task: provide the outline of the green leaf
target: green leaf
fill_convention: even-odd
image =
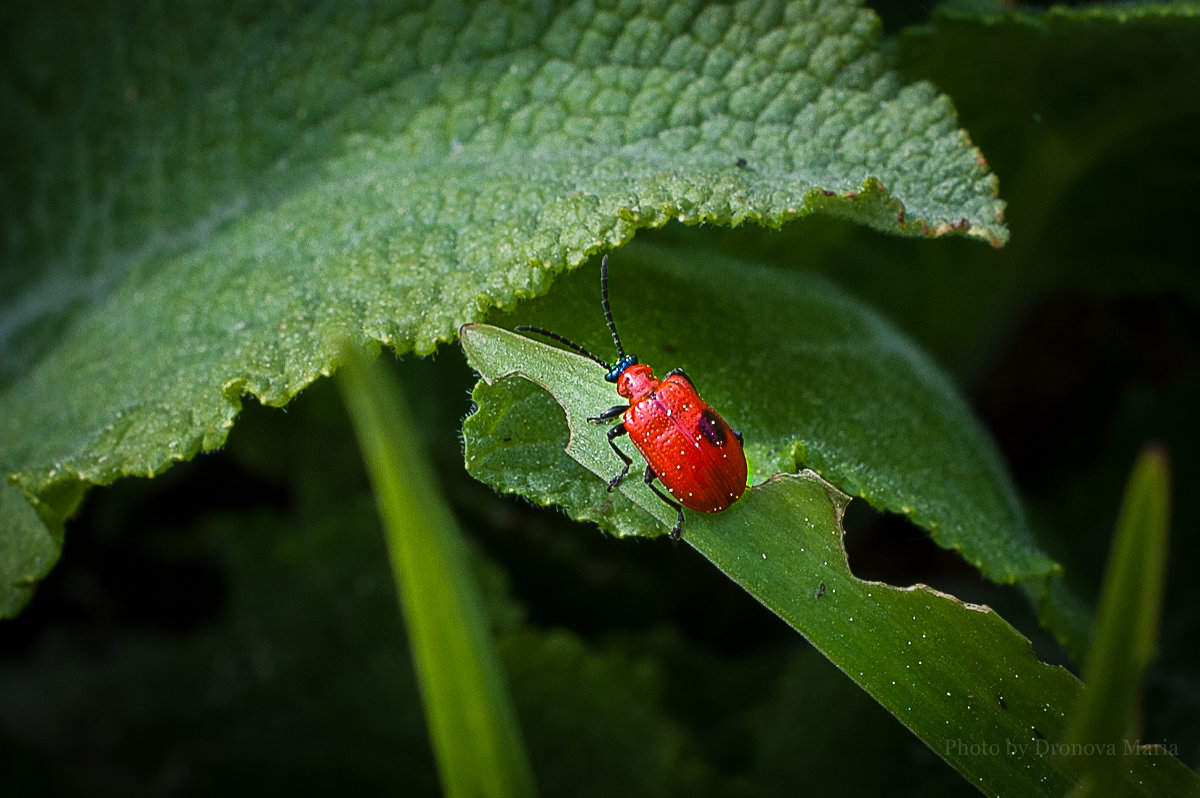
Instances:
[[[946,378],[897,329],[826,281],[808,274],[780,272],[705,253],[690,254],[634,246],[614,257],[609,280],[613,309],[627,349],[660,371],[684,366],[705,399],[745,436],[752,483],[802,466],[812,468],[843,491],[905,516],[930,530],[940,545],[957,550],[996,582],[1040,581],[1056,567],[1037,547],[992,446]],[[663,530],[603,490],[603,481],[564,479],[572,470],[540,449],[529,457],[522,447],[555,441],[552,424],[562,415],[520,388],[476,388],[481,411],[464,425],[468,471],[497,487],[568,507],[580,518],[601,519],[615,506],[620,512],[605,525],[622,534]],[[606,481],[619,466],[600,429],[585,420],[618,400],[594,363],[561,349],[490,327],[471,326],[461,332],[470,363],[489,381],[520,373],[550,391],[567,410],[570,456]],[[599,353],[611,348],[600,312],[595,274],[584,271],[546,300],[521,309],[519,320],[555,330]],[[673,513],[636,479],[629,479],[620,493],[662,521],[673,521]],[[498,405],[488,406],[497,389],[506,396]]]
[[[904,588],[859,580],[850,574],[839,520],[847,499],[815,477],[777,477],[722,515],[697,518],[688,528],[688,542],[791,625],[981,791],[991,795],[1062,795],[1074,780],[1056,753],[1066,735],[1066,715],[1080,694],[1082,684],[1066,670],[1037,661],[1027,640],[987,607],[968,604],[923,586]],[[1197,777],[1163,749],[1148,750],[1120,775],[1132,794],[1151,796],[1175,794],[1200,787]]]
[[[427,461],[420,456],[420,440],[398,386],[359,353],[347,347],[344,354],[347,364],[340,382],[376,494],[392,565],[393,577],[411,640],[411,645],[444,791],[451,796],[531,796],[537,791],[491,635],[480,591],[471,578],[464,542],[439,492]]]
[[[6,481],[0,481],[0,574],[4,575],[6,587],[0,590],[0,617],[14,615],[31,597],[37,582],[57,562],[61,547],[61,523],[45,523],[18,488]]]
[[[1138,712],[1146,670],[1155,657],[1157,633],[1161,617],[1167,555],[1170,508],[1169,467],[1164,451],[1153,447],[1142,453],[1131,474],[1118,518],[1111,558],[1097,614],[1097,632],[1083,672],[1087,686],[1073,711],[1065,752],[1083,751],[1080,765],[1088,795],[1114,795],[1114,780],[1126,759],[1155,750],[1140,745],[1141,720]]]
[[[1037,661],[1028,642],[993,612],[920,586],[904,589],[857,579],[850,572],[842,544],[841,513],[849,498],[811,472],[799,477],[778,476],[752,489],[732,508],[714,516],[687,514],[685,540],[792,626],[977,787],[990,794],[1062,794],[1075,784],[1074,772],[1057,756],[1066,739],[1066,716],[1079,697],[1081,685],[1069,672]],[[668,530],[674,513],[637,480],[628,480],[616,494],[605,493],[603,480],[616,466],[601,429],[586,423],[588,411],[613,400],[594,362],[496,328],[474,324],[461,333],[470,360],[494,385],[479,384],[474,394],[481,408],[464,423],[469,471],[504,489],[537,487],[534,500],[561,502],[575,515],[622,525],[641,508],[656,518],[657,532]],[[1194,776],[1162,750],[1133,763],[1129,783],[1144,795],[1170,794],[1196,784]],[[500,379],[514,373],[549,387],[568,414],[570,459],[562,454],[562,428],[551,400],[526,380]],[[745,431],[752,460],[762,457],[762,446],[753,442],[753,411],[747,423],[730,412]],[[805,286],[804,296],[820,296],[826,285],[804,275],[787,275]],[[698,325],[686,328],[687,342],[703,353],[709,343]],[[757,295],[760,319],[770,317],[770,299]],[[774,282],[767,293],[789,300],[790,293]],[[690,284],[704,284],[704,268],[689,272]],[[568,294],[565,315],[579,312]],[[646,530],[646,521],[623,531]],[[725,280],[738,272],[725,269]],[[655,276],[671,273],[665,266]]]
[[[0,103],[5,116],[0,192],[0,467],[10,484],[0,505],[0,615],[15,613],[52,562],[62,527],[88,487],[131,475],[150,475],[223,443],[246,395],[279,406],[332,367],[335,340],[370,338],[404,351],[427,353],[486,309],[545,291],[553,274],[665,222],[770,225],[822,211],[908,235],[964,233],[998,244],[1006,237],[994,180],[956,123],[951,105],[927,83],[904,84],[879,49],[878,20],[854,1],[819,4],[767,2],[696,8],[659,3],[598,10],[591,4],[404,7],[278,6],[241,10],[6,4]],[[18,490],[37,508],[37,520],[20,505]]]
[[[729,510],[714,516],[688,515],[684,539],[797,630],[931,748],[987,794],[1060,795],[1072,786],[1074,777],[1052,750],[1063,743],[1067,713],[1080,693],[1080,682],[1066,670],[1037,661],[1028,642],[992,611],[921,586],[902,588],[860,580],[851,575],[842,543],[841,515],[848,498],[810,472],[800,476],[778,476],[755,488]],[[1129,777],[1143,795],[1158,795],[1195,783],[1194,777],[1172,757],[1160,752],[1135,762]],[[534,439],[511,442],[515,449],[539,450],[550,446]],[[474,328],[465,341],[484,329]]]
[[[1200,301],[1189,187],[1200,180],[1200,161],[1194,155],[1194,131],[1200,127],[1200,106],[1194,101],[1200,78],[1200,4],[1189,2],[1057,5],[1043,11],[1008,9],[998,14],[937,13],[932,25],[906,30],[900,38],[901,64],[906,74],[930,80],[953,96],[962,119],[1003,181],[1013,242],[998,254],[969,252],[959,247],[893,246],[851,237],[825,258],[855,265],[839,269],[839,279],[898,319],[944,362],[976,378],[982,368],[995,371],[997,332],[1025,329],[1052,305],[1069,318],[1078,300],[1089,306],[1156,296],[1195,305]],[[1165,435],[1157,420],[1172,412],[1165,406],[1141,410],[1123,441],[1120,422],[1102,417],[1110,403],[1121,405],[1142,394],[1140,385],[1126,394],[1114,372],[1133,359],[1118,342],[1102,342],[1091,367],[1070,341],[1087,337],[1089,326],[1078,319],[1062,323],[1063,336],[1041,329],[1038,335],[1053,335],[1064,351],[1045,355],[1080,363],[1085,374],[1094,368],[1094,383],[1083,387],[1079,370],[1057,390],[1078,391],[1089,412],[1069,412],[1072,420],[1057,431],[1062,440],[1075,436],[1106,455],[1092,475],[1113,474],[1099,484],[1078,476],[1072,480],[1076,505],[1052,507],[1042,488],[1027,497],[1045,535],[1064,540],[1060,556],[1077,592],[1094,594],[1088,575],[1101,570],[1106,552],[1103,538],[1072,530],[1104,528],[1111,520],[1093,497],[1118,490],[1128,459],[1147,437]],[[1057,581],[1038,601],[1040,619],[1080,663],[1088,651],[1091,620]],[[1029,470],[1062,474],[1085,466],[1079,450],[1067,446],[1036,460]],[[906,263],[902,279],[880,278],[874,266],[882,257]],[[1025,339],[1022,350],[1041,349],[1041,341]],[[1020,404],[1037,404],[1036,389]]]

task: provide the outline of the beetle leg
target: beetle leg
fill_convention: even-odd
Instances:
[[[646,485],[660,498],[677,511],[677,520],[671,532],[671,536],[673,540],[678,540],[681,536],[681,530],[683,522],[683,515],[681,505],[661,490],[654,482],[658,475],[653,470],[648,464],[643,478]]]
[[[743,444],[743,436],[741,432],[737,430],[732,430],[733,434],[736,438],[738,440],[739,444]]]
[[[609,480],[608,487],[609,492],[620,485],[632,465],[632,459],[621,450],[615,443],[615,438],[628,433],[628,431],[623,423],[609,429],[607,437],[610,446],[623,462],[624,466],[616,476]]]
[[[604,411],[595,417],[589,417],[587,420],[592,423],[601,424],[608,422],[624,413],[630,407],[627,405],[621,405],[612,407]]]

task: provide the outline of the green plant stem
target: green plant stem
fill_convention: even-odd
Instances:
[[[401,607],[407,625],[416,669],[443,788],[448,796],[534,796],[534,781],[487,622],[483,603],[469,569],[464,542],[437,487],[399,387],[358,351],[343,347],[344,366],[339,381],[375,491]]]
[[[1110,559],[1099,603],[1093,644],[1084,668],[1085,687],[1074,710],[1068,732],[1069,751],[1079,750],[1087,754],[1071,757],[1080,768],[1083,788],[1076,795],[1105,796],[1118,794],[1118,774],[1124,760],[1140,748],[1136,740],[1141,728],[1139,710],[1145,671],[1154,658],[1164,590],[1170,511],[1169,463],[1163,449],[1149,446],[1140,456],[1131,473],[1118,516]]]

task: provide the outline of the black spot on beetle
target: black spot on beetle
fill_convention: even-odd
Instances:
[[[701,412],[698,422],[698,431],[711,443],[717,446],[724,446],[726,442],[726,438],[723,426],[721,420],[713,410],[707,408]]]

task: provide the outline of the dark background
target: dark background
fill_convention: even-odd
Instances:
[[[1097,592],[1124,481],[1140,449],[1157,441],[1171,457],[1175,495],[1161,654],[1148,676],[1143,740],[1166,742],[1192,767],[1200,760],[1196,509],[1189,492],[1200,476],[1196,411],[1200,397],[1200,255],[1196,228],[1200,59],[1195,25],[985,31],[944,22],[936,38],[908,29],[898,44],[909,75],[932,79],[955,99],[962,121],[1000,179],[1013,241],[998,253],[973,240],[901,240],[828,219],[807,219],[779,232],[669,229],[650,235],[704,239],[702,244],[820,270],[884,312],[951,372],[1002,452],[1044,546],[1065,564],[1072,586],[1090,602]],[[336,394],[324,380],[283,410],[247,406],[226,446],[151,480],[128,480],[92,493],[69,530],[62,560],[21,617],[0,627],[0,779],[5,794],[181,795],[286,789],[296,794],[380,790],[435,794],[436,778],[366,478]],[[474,377],[454,346],[431,358],[397,363],[444,489],[475,550],[544,794],[735,794],[972,792],[970,787],[783,624],[687,548],[662,541],[615,541],[556,512],[498,495],[465,475],[458,438]],[[955,555],[934,547],[922,530],[856,502],[847,520],[850,563],[858,575],[902,585],[923,582],[993,606],[1031,637],[1043,658],[1068,662],[1015,592],[988,585]],[[923,21],[927,6],[877,2],[889,33]],[[1069,144],[1058,161],[1045,156],[1051,141]]]

